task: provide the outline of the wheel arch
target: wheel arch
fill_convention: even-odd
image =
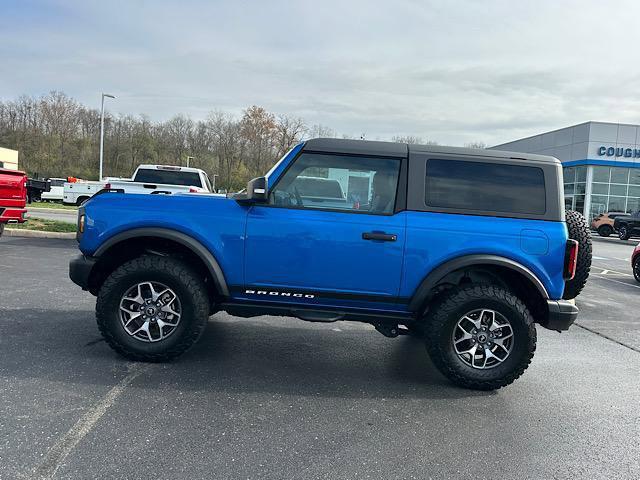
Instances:
[[[214,256],[201,242],[189,235],[172,229],[153,227],[137,228],[118,233],[107,240],[92,254],[98,259],[98,266],[112,256],[112,252],[116,254],[113,262],[117,263],[117,258],[127,258],[127,252],[130,256],[135,250],[139,253],[140,249],[156,254],[154,247],[175,245],[179,247],[177,252],[189,255],[194,262],[197,258],[199,262],[198,267],[202,268],[213,283],[214,292],[223,297],[229,297],[229,289],[222,269]],[[100,276],[101,269],[97,268],[96,274]],[[158,253],[171,253],[161,249]],[[96,283],[98,279],[94,278],[92,283]],[[128,248],[133,246],[137,248]]]
[[[411,298],[409,304],[409,311],[421,313],[426,305],[438,292],[438,287],[456,274],[460,276],[471,270],[485,270],[499,276],[506,274],[508,280],[517,280],[518,285],[508,284],[509,288],[513,290],[527,286],[532,286],[538,294],[530,306],[536,309],[542,299],[545,303],[550,298],[546,288],[542,282],[530,269],[518,262],[508,258],[496,255],[473,254],[455,258],[443,263],[430,272],[422,281]]]

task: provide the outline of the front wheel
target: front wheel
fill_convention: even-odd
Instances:
[[[481,285],[452,289],[428,312],[425,325],[427,349],[434,364],[450,381],[462,387],[480,390],[494,390],[510,384],[524,372],[530,363],[536,349],[536,333],[532,318],[524,303],[510,292],[498,286]]]
[[[633,266],[633,274],[636,281],[640,282],[640,256],[638,256],[635,260]]]
[[[0,237],[1,237],[4,231],[5,225],[4,223],[0,223]]]
[[[99,329],[107,342],[115,351],[132,360],[145,361],[166,361],[176,357],[188,350],[200,337],[208,321],[209,303],[206,289],[200,277],[186,264],[174,258],[149,255],[145,255],[127,262],[115,270],[106,280],[99,290],[96,308],[96,316]]]

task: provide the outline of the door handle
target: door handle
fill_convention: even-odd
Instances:
[[[362,239],[367,240],[385,241],[389,241],[393,242],[397,240],[397,235],[393,234],[389,234],[382,232],[364,232],[362,235]]]

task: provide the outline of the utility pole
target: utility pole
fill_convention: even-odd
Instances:
[[[99,176],[99,181],[103,181],[103,166],[104,144],[104,101],[105,97],[111,98],[115,99],[116,97],[110,94],[102,93],[101,100],[101,116],[100,139]]]

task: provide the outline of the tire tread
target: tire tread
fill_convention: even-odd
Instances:
[[[563,298],[569,300],[578,296],[585,286],[590,273],[592,258],[592,243],[590,230],[584,216],[575,211],[566,211],[566,221],[569,234],[569,238],[577,241],[579,245],[577,263],[575,275],[573,279],[566,282],[564,291]]]
[[[105,280],[98,293],[96,305],[96,317],[98,328],[108,344],[117,352],[128,359],[147,362],[163,362],[168,361],[184,353],[195,344],[202,335],[207,325],[209,308],[209,300],[203,283],[188,265],[174,258],[151,255],[143,255],[125,263],[118,268]],[[169,349],[160,353],[147,353],[133,350],[118,340],[113,334],[109,326],[108,317],[111,313],[107,309],[108,298],[120,281],[129,276],[140,272],[142,270],[152,271],[157,270],[168,272],[181,282],[192,295],[195,313],[190,329],[180,340]]]
[[[437,304],[430,308],[426,326],[426,341],[427,349],[433,362],[440,371],[454,383],[465,388],[480,390],[496,390],[512,383],[523,374],[530,364],[536,349],[536,332],[533,319],[524,303],[517,297],[510,292],[500,287],[491,285],[476,285],[462,288],[455,288],[443,296]],[[477,300],[485,300],[489,298],[503,302],[517,311],[524,322],[528,338],[527,350],[521,360],[513,370],[501,378],[491,378],[491,370],[477,370],[476,374],[477,378],[473,379],[463,373],[458,364],[453,364],[447,359],[447,355],[435,332],[447,331],[447,325],[458,308],[469,302]]]

